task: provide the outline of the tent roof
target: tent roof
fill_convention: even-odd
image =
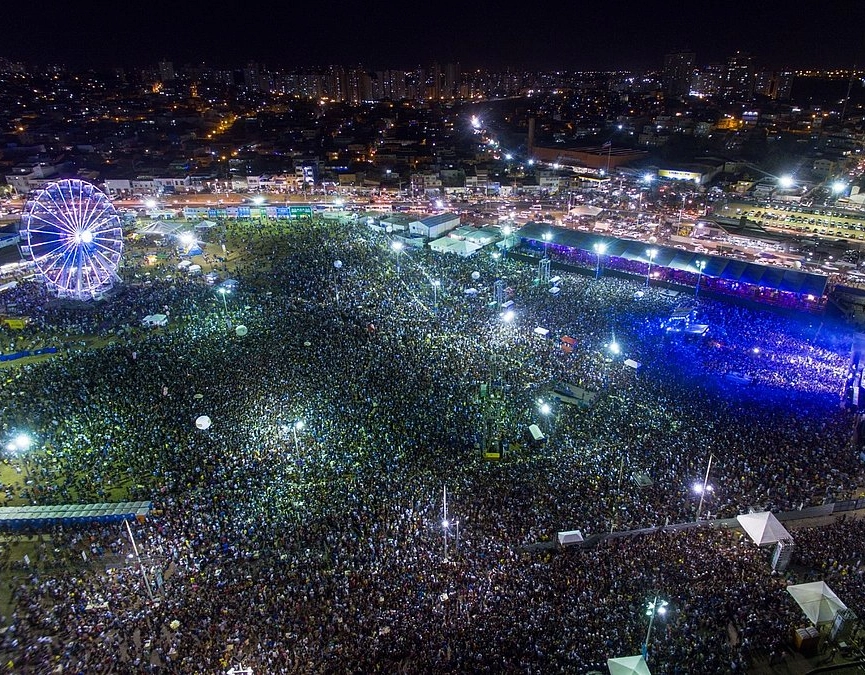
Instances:
[[[169,223],[157,220],[137,230],[138,234],[163,236],[165,235],[172,234],[183,228],[185,224],[177,223]]]
[[[611,675],[651,675],[648,665],[642,655],[613,658],[607,659],[607,665]]]
[[[786,590],[792,596],[811,622],[816,625],[833,621],[836,614],[841,610],[847,609],[846,605],[840,600],[824,581],[807,583],[788,586]]]
[[[589,205],[578,205],[570,208],[570,214],[580,216],[589,216],[593,217],[598,215],[604,210],[601,208]]]
[[[759,545],[775,543],[781,540],[790,539],[791,535],[771,512],[762,512],[760,513],[750,513],[737,516],[737,520],[749,536]]]
[[[698,274],[697,260],[705,261],[703,275],[724,280],[766,287],[792,293],[813,295],[820,298],[823,294],[828,280],[827,276],[744,261],[712,254],[700,254],[662,245],[655,244],[651,246],[657,251],[652,264],[660,266]],[[551,235],[550,244],[593,252],[594,243],[603,243],[607,246],[605,256],[618,257],[628,260],[649,263],[646,242],[619,238],[566,229],[546,223],[529,222],[513,234],[521,238],[543,243],[543,234]]]

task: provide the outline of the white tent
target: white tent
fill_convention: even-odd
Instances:
[[[611,675],[652,675],[645,660],[641,654],[635,656],[612,658],[607,660],[607,666]]]
[[[762,512],[760,513],[751,513],[737,516],[737,520],[749,536],[759,545],[771,544],[786,539],[790,539],[791,535],[771,512]]]
[[[561,531],[557,533],[557,539],[560,546],[562,547],[579,543],[585,540],[582,534],[579,530],[574,530],[572,531]]]
[[[570,209],[569,214],[575,216],[583,216],[596,217],[604,210],[598,207],[587,205],[578,205]]]
[[[839,611],[847,609],[846,605],[840,600],[824,581],[821,581],[788,586],[786,590],[799,605],[810,621],[816,625],[824,623],[832,622]]]
[[[167,325],[168,321],[167,315],[163,314],[153,314],[145,316],[142,322],[142,326],[149,327],[163,326]]]
[[[195,225],[195,229],[208,229],[212,228],[216,226],[216,222],[205,219]]]
[[[179,223],[169,223],[162,221],[156,220],[145,226],[138,229],[136,233],[147,236],[159,236],[161,237],[175,233],[185,226]]]

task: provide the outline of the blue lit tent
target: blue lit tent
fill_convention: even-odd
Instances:
[[[703,276],[710,277],[802,295],[811,295],[818,299],[824,294],[827,282],[827,276],[739,260],[717,255],[693,253],[672,247],[650,244],[640,241],[604,236],[593,233],[569,230],[543,223],[529,222],[513,235],[543,248],[545,234],[550,237],[549,244],[593,253],[595,244],[602,243],[606,245],[605,258],[614,257],[646,263],[650,262],[646,252],[648,246],[656,250],[652,265],[699,274],[696,264],[697,260],[705,261]]]
[[[46,528],[59,524],[67,526],[79,523],[112,523],[147,515],[153,506],[150,501],[137,501],[135,502],[103,503],[82,505],[14,506],[0,508],[0,531],[15,531]]]

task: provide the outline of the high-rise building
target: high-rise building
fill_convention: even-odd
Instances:
[[[460,64],[451,62],[447,64],[445,72],[445,80],[443,94],[447,97],[459,96],[460,76]]]
[[[428,93],[427,98],[436,100],[440,99],[442,94],[441,87],[442,80],[441,69],[438,63],[434,62],[432,65],[428,85]]]
[[[697,71],[692,88],[702,96],[708,96],[712,97],[721,95],[726,81],[726,68],[724,64],[710,64]]]
[[[260,88],[260,69],[258,63],[250,61],[243,70],[243,78],[245,87],[249,91],[258,91]]]
[[[164,60],[159,62],[158,66],[159,72],[159,77],[162,82],[169,82],[175,80],[175,73],[172,61],[169,61]]]
[[[662,81],[664,94],[669,97],[686,97],[690,92],[695,60],[695,52],[683,51],[665,55]]]
[[[728,59],[723,96],[728,100],[748,101],[753,97],[754,89],[754,70],[752,57],[748,53],[738,52]]]

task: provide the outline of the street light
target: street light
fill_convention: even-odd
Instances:
[[[646,286],[649,286],[652,264],[658,252],[656,248],[650,248],[646,250],[646,254],[649,259],[648,268],[646,278]]]
[[[22,453],[28,451],[32,444],[32,439],[27,433],[20,433],[7,443],[6,449],[10,452],[17,453]]]
[[[542,400],[538,400],[539,410],[543,415],[547,416],[551,414],[552,410],[550,404]]]
[[[657,615],[664,616],[667,610],[668,602],[659,598],[659,593],[656,593],[653,600],[648,603],[646,607],[646,616],[650,617],[646,638],[643,647],[643,657],[648,660],[648,646],[651,636],[654,620]]]
[[[546,232],[541,236],[545,243],[544,250],[544,258],[546,259],[548,256],[548,244],[552,237],[552,235],[550,232]]]
[[[224,311],[227,316],[227,306],[226,295],[231,291],[225,287],[220,287],[216,290],[222,298],[224,306]]]
[[[438,302],[437,297],[438,289],[440,285],[440,280],[434,279],[432,283],[434,294],[434,306],[437,311]]]
[[[600,272],[600,266],[601,256],[605,253],[607,249],[607,245],[603,242],[597,242],[593,245],[593,249],[596,255],[596,279],[599,278]]]
[[[712,492],[713,488],[708,485],[708,481],[713,459],[713,454],[710,453],[709,459],[705,476],[702,485],[697,484],[693,487],[700,495],[696,517],[696,521],[699,521],[705,496],[707,492]]]
[[[786,174],[781,176],[778,180],[779,186],[783,189],[789,189],[793,187],[795,183],[793,176]]]
[[[505,249],[507,250],[510,246],[510,238],[513,231],[510,226],[504,226],[502,230],[503,234],[505,238]]]
[[[297,432],[303,429],[306,424],[301,420],[296,420],[292,426],[292,430],[296,448],[296,453],[299,453],[299,444]]]
[[[492,257],[495,262],[496,277],[498,278],[499,270],[499,261],[502,255],[498,252],[492,252]]]
[[[706,265],[706,261],[702,260],[696,260],[695,264],[698,270],[698,278],[696,286],[695,294],[695,298],[698,298],[699,294],[700,287],[700,283],[703,271]]]
[[[404,246],[402,242],[398,241],[394,241],[391,245],[392,250],[396,251],[397,257],[396,268],[398,279],[400,275],[400,255],[403,250]]]

